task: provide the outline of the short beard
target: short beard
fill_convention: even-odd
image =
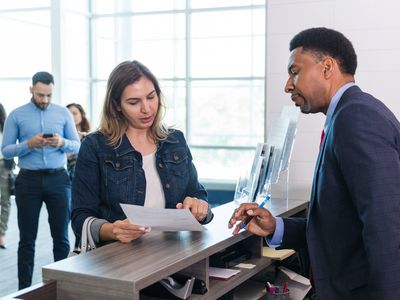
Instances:
[[[35,106],[39,108],[39,109],[43,111],[48,107],[49,103],[45,106],[47,107],[42,108],[39,104],[37,104],[33,96],[32,96],[31,100]]]

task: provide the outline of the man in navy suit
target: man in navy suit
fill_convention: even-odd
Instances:
[[[339,32],[325,28],[311,28],[298,33],[290,42],[290,55],[288,67],[289,77],[284,91],[290,93],[292,100],[305,114],[323,112],[327,117],[315,170],[309,210],[307,219],[273,217],[269,211],[254,204],[242,204],[233,214],[228,226],[237,234],[249,216],[255,216],[245,229],[266,238],[270,246],[301,249],[308,249],[317,299],[363,299],[400,300],[400,123],[393,113],[380,101],[360,89],[353,81],[357,65],[357,58],[351,42]]]

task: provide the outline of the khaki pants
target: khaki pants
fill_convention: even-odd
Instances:
[[[5,169],[4,161],[0,159],[0,204],[1,208],[0,217],[0,235],[4,236],[6,231],[8,227],[8,221],[10,213],[10,208],[11,204],[10,199],[9,178],[8,179],[9,173],[10,172],[6,167]]]

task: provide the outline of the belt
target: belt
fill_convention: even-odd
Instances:
[[[65,168],[61,167],[63,168],[47,169],[32,170],[28,169],[20,169],[20,171],[18,171],[22,174],[33,174],[48,175],[52,175],[64,172],[65,170]]]

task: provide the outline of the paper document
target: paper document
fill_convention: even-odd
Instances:
[[[263,256],[278,260],[282,260],[285,259],[295,253],[296,252],[292,249],[283,249],[277,250],[274,248],[267,247],[263,247]]]
[[[284,282],[288,282],[288,285],[290,293],[290,299],[297,300],[302,300],[311,288],[310,280],[293,271],[282,266],[280,266],[278,276],[275,282],[275,285],[283,285]]]
[[[152,230],[161,231],[203,231],[204,227],[198,222],[192,214],[189,209],[170,209],[152,208],[141,206],[125,204],[120,204],[125,214],[131,223],[134,224],[152,228]]]
[[[240,272],[240,270],[224,268],[210,267],[209,268],[209,276],[210,278],[226,280],[230,278]]]
[[[240,263],[235,266],[237,268],[252,269],[256,267],[256,265],[252,264]]]

